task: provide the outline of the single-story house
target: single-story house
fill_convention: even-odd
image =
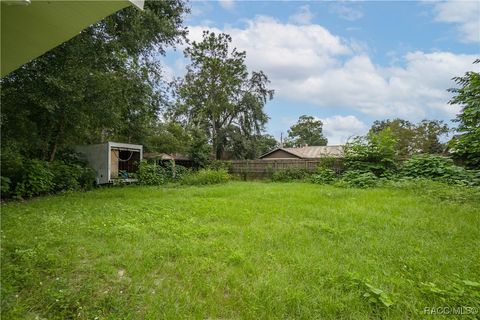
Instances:
[[[344,146],[340,145],[334,145],[332,146],[309,146],[293,148],[277,148],[271,151],[260,156],[259,159],[266,160],[294,159],[316,159],[328,157],[332,157],[339,158],[343,157],[344,153]]]
[[[105,142],[107,143],[79,146],[75,147],[75,151],[81,154],[89,164],[96,172],[96,180],[97,184],[105,184],[112,183],[117,179],[121,179],[127,182],[132,182],[137,181],[130,175],[137,172],[139,163],[143,158],[143,146],[134,144],[111,142]]]

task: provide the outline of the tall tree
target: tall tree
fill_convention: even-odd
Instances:
[[[186,10],[183,0],[170,1],[146,1],[144,12],[131,7],[120,11],[81,32],[78,36],[57,47],[2,79],[2,148],[15,149],[25,156],[53,160],[60,149],[79,143],[91,143],[109,139],[116,139],[142,143],[155,119],[162,102],[161,83],[161,70],[157,55],[164,53],[167,46],[174,45],[183,39],[186,31],[182,27],[182,15]]]
[[[184,78],[177,85],[178,103],[176,111],[176,115],[184,120],[190,126],[203,129],[212,143],[212,148],[216,159],[220,159],[225,150],[226,142],[234,131],[238,131],[246,137],[261,133],[268,119],[263,109],[267,101],[273,98],[273,90],[267,89],[268,77],[261,71],[249,74],[245,62],[246,52],[238,52],[236,48],[230,49],[231,37],[226,34],[217,34],[204,30],[202,42],[193,42],[184,52],[186,57],[190,59],[191,63],[187,68],[187,72]]]
[[[370,132],[377,134],[388,127],[396,140],[395,151],[397,156],[404,157],[419,153],[441,153],[444,149],[443,145],[440,141],[442,136],[449,132],[448,126],[443,121],[435,120],[423,120],[416,124],[406,120],[395,118],[397,119],[389,120],[375,121],[372,126]]]
[[[451,99],[450,104],[459,105],[463,108],[454,121],[460,123],[456,130],[459,134],[453,138],[450,142],[451,151],[454,156],[464,161],[466,165],[472,168],[480,169],[480,73],[471,71],[460,77],[455,77],[454,80],[460,87],[448,90],[456,95]],[[480,63],[480,58],[473,63],[477,64]]]
[[[323,124],[321,120],[316,120],[313,116],[301,115],[296,124],[290,127],[288,131],[288,136],[286,140],[286,145],[293,147],[299,147],[307,145],[314,146],[323,146],[327,145],[328,140],[323,134]]]

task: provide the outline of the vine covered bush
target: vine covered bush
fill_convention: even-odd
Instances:
[[[341,179],[336,183],[337,186],[351,188],[369,188],[377,186],[379,182],[379,179],[373,173],[368,171],[364,171],[352,170],[353,171],[348,171],[343,174]]]
[[[475,185],[480,185],[480,177],[479,172],[468,170],[454,164],[453,160],[447,157],[436,155],[427,154],[425,155],[415,155],[404,163],[400,172],[402,176],[413,178],[425,178],[450,184]]]
[[[316,173],[311,176],[310,179],[311,182],[317,184],[330,184],[334,183],[337,179],[337,175],[336,172],[331,169],[330,169],[319,167],[316,172]]]

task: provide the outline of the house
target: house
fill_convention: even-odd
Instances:
[[[79,146],[75,147],[75,151],[81,154],[89,164],[96,172],[96,180],[97,184],[106,184],[113,183],[115,180],[120,179],[127,182],[133,182],[137,180],[131,176],[138,170],[138,166],[143,157],[143,146],[134,144],[111,142],[105,142],[107,143]]]
[[[333,146],[309,146],[294,148],[277,148],[259,157],[259,159],[266,160],[294,159],[316,159],[330,157],[339,158],[343,157],[344,151],[344,146],[340,145],[335,145]]]

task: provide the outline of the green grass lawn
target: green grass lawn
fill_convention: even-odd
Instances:
[[[132,187],[100,189],[90,192],[38,198],[22,203],[2,204],[1,252],[2,319],[177,319],[190,318],[207,319],[394,319],[429,318],[424,313],[424,307],[462,306],[480,307],[480,230],[480,199],[468,197],[460,201],[452,201],[407,189],[346,189],[302,183],[231,182],[225,185],[202,187]]]

